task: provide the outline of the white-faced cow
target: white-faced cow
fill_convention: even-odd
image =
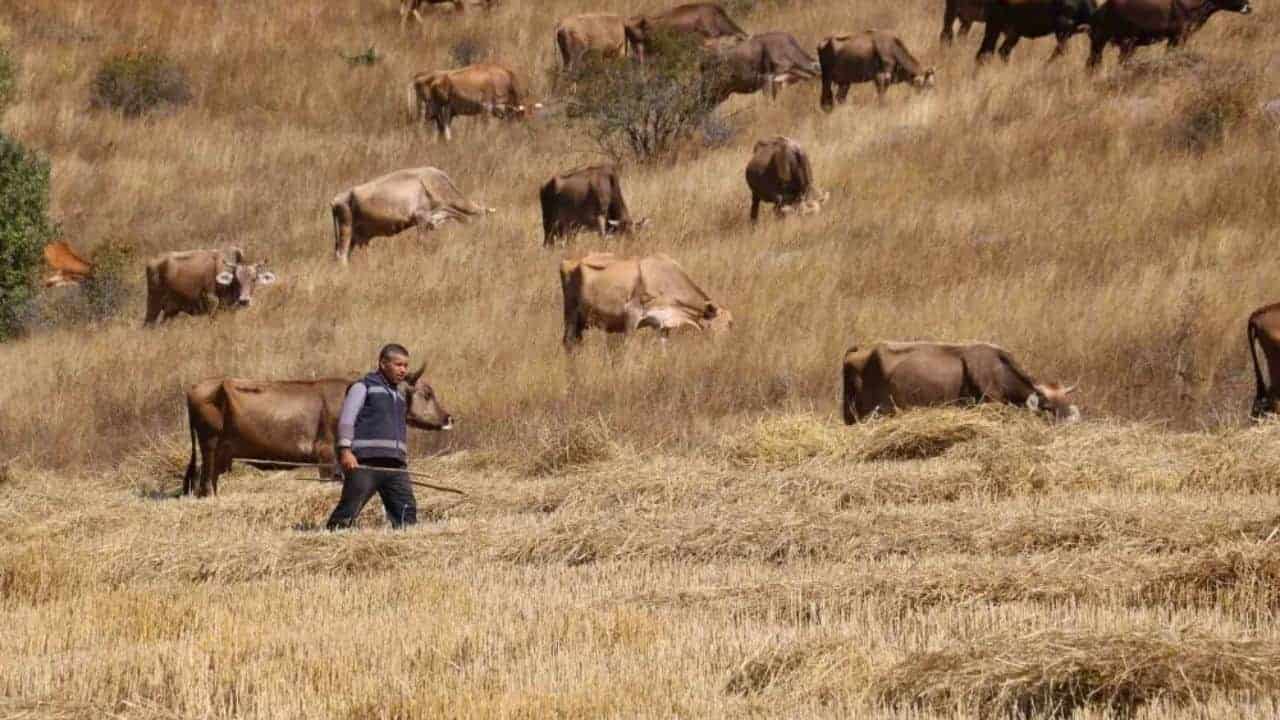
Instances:
[[[625,24],[626,40],[632,54],[637,60],[643,61],[648,53],[653,51],[652,42],[655,36],[664,32],[691,35],[707,40],[729,37],[748,39],[748,34],[734,22],[720,5],[710,2],[697,2],[680,5],[653,15],[632,17]]]
[[[563,18],[555,27],[555,39],[562,65],[566,69],[572,69],[590,52],[604,59],[625,57],[627,47],[624,17],[610,13],[586,13]]]
[[[1253,419],[1280,413],[1280,303],[1261,307],[1250,315],[1247,325],[1247,336],[1256,382],[1256,390],[1251,412]],[[1259,362],[1258,353],[1260,347],[1266,362],[1266,372],[1265,377]]]
[[[335,242],[335,258],[344,263],[348,261],[352,248],[367,244],[372,238],[390,236],[414,227],[424,230],[434,230],[449,221],[468,222],[471,218],[496,211],[472,202],[463,195],[444,172],[434,167],[421,167],[397,171],[354,187],[337,195],[333,200],[331,208],[333,218]]]
[[[908,82],[920,90],[933,86],[934,70],[921,65],[896,35],[885,31],[869,30],[857,33],[833,35],[825,39],[818,49],[818,56],[822,74],[821,107],[829,112],[836,102],[846,102],[850,86],[856,83],[875,82],[878,99],[882,99],[885,92],[892,83]],[[839,89],[833,94],[833,86]]]
[[[224,250],[198,250],[166,253],[150,260],[146,265],[147,305],[144,324],[152,324],[159,320],[167,320],[180,312],[196,315],[213,313],[218,308],[243,308],[251,304],[255,287],[276,282],[276,274],[265,270],[266,262],[246,263],[242,252],[237,247]]]
[[[1097,9],[1094,0],[987,0],[984,37],[976,58],[980,64],[993,53],[1002,35],[1004,39],[999,48],[1000,57],[1006,61],[1019,40],[1024,37],[1034,38],[1055,35],[1057,42],[1049,58],[1050,63],[1060,57],[1066,50],[1068,41],[1075,34],[1087,31],[1092,18]]]
[[[93,275],[93,264],[79,256],[67,242],[59,241],[45,245],[43,254],[49,273],[44,279],[43,283],[45,287],[59,287],[82,284]]]
[[[797,142],[784,136],[776,136],[758,141],[746,169],[746,180],[752,196],[750,216],[752,222],[757,222],[760,203],[767,202],[772,203],[778,217],[791,213],[809,214],[817,211],[830,194],[815,188],[811,165],[807,154]]]
[[[337,378],[301,381],[265,381],[231,378],[216,378],[198,382],[187,389],[186,398],[192,447],[189,463],[184,477],[183,494],[217,494],[219,477],[230,469],[233,459],[284,462],[334,464],[338,420],[346,391],[355,378]],[[454,421],[420,371],[410,374],[398,389],[406,399],[406,422],[411,427],[427,430],[450,430]],[[333,474],[332,467],[320,469],[321,479]]]
[[[595,328],[611,333],[629,334],[644,326],[658,331],[664,340],[673,329],[688,328],[718,332],[733,327],[732,314],[709,298],[673,259],[661,253],[640,258],[623,258],[610,253],[593,253],[579,260],[566,260],[561,264],[560,275],[564,304],[564,345],[569,351],[579,344],[586,329]]]
[[[514,71],[502,65],[490,63],[481,63],[458,69],[416,74],[409,87],[409,100],[416,120],[423,122],[434,121],[438,136],[447,141],[451,140],[451,125],[453,118],[461,116],[478,116],[487,120],[494,118],[509,120],[530,118],[542,105],[538,103],[528,104],[522,84]]]
[[[1081,413],[1067,398],[1074,388],[1064,388],[1058,384],[1037,382],[1002,348],[986,343],[958,344],[923,342],[883,342],[865,348],[851,347],[843,358],[843,390],[841,404],[845,423],[852,424],[875,413],[886,414],[913,407],[992,402],[1022,406],[1049,414],[1056,419],[1071,422],[1079,419]]]
[[[763,91],[772,99],[776,98],[778,91],[783,86],[817,78],[821,73],[818,61],[804,50],[791,34],[783,32],[770,32],[752,36],[745,40],[713,45],[703,71],[709,72],[715,98],[719,101],[725,100],[732,94],[748,94]]]
[[[544,232],[544,245],[550,246],[558,239],[580,230],[594,230],[602,237],[612,233],[630,234],[633,230],[642,228],[649,222],[647,217],[634,222],[629,213],[615,166],[610,163],[577,168],[551,177],[542,187],[540,193]]]
[[[1100,62],[1104,51],[1109,43],[1114,43],[1120,47],[1120,62],[1127,62],[1137,47],[1165,41],[1170,48],[1179,46],[1204,25],[1212,15],[1221,10],[1246,15],[1252,10],[1249,0],[1109,0],[1097,12],[1090,24],[1091,47],[1087,67],[1093,70]]]

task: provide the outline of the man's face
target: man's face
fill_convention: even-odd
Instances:
[[[409,358],[403,355],[393,354],[380,361],[380,370],[384,377],[391,385],[396,385],[404,381],[409,371]]]

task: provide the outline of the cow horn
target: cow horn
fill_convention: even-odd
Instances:
[[[1077,390],[1079,386],[1078,382],[1071,385],[1063,390],[1063,395],[1069,395]]]
[[[425,372],[425,363],[423,363],[418,370],[411,373],[406,377],[406,381],[411,385],[416,385]]]

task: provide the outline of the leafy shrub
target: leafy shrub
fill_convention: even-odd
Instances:
[[[4,134],[0,132],[0,341],[9,338],[21,330],[29,312],[34,295],[35,283],[44,245],[55,235],[54,229],[48,217],[48,203],[50,168],[47,162]]]
[[[182,68],[162,54],[145,51],[131,51],[109,57],[102,65],[91,84],[91,105],[96,108],[111,108],[129,116],[136,116],[163,106],[179,106],[187,104],[192,97],[187,76]]]
[[[489,54],[488,49],[483,41],[472,36],[465,36],[454,42],[450,49],[449,55],[454,67],[463,67],[471,65],[484,59]]]
[[[93,274],[81,287],[89,319],[101,320],[115,315],[128,298],[128,286],[125,281],[125,276],[133,268],[134,248],[120,240],[108,240],[97,247],[92,255]]]
[[[366,66],[372,66],[383,58],[372,45],[362,52],[354,54],[340,53],[347,63],[353,67]]]

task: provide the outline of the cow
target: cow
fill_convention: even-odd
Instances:
[[[1004,39],[999,48],[1001,59],[1007,61],[1013,49],[1022,37],[1037,38],[1052,34],[1056,37],[1057,43],[1048,60],[1052,62],[1061,56],[1066,50],[1068,42],[1073,35],[1087,30],[1097,9],[1094,0],[987,0],[985,32],[976,59],[981,64],[994,52],[1002,34]]]
[[[93,273],[93,264],[85,260],[75,252],[67,242],[59,241],[45,245],[43,252],[44,258],[50,272],[45,278],[43,282],[44,287],[61,287],[81,284],[90,278]]]
[[[1067,399],[1076,387],[1065,388],[1057,383],[1038,383],[1002,348],[987,343],[955,344],[928,342],[881,342],[868,347],[851,347],[843,357],[842,413],[845,423],[850,425],[877,413],[885,414],[912,407],[991,402],[1021,406],[1051,415],[1054,419],[1072,422],[1079,420],[1081,411]]]
[[[316,463],[333,466],[338,420],[347,389],[357,379],[353,377],[295,381],[264,381],[234,378],[210,378],[188,387],[186,397],[192,451],[183,482],[183,494],[217,495],[219,477],[230,469],[233,459],[256,460],[269,467],[271,462]],[[399,389],[407,397],[406,420],[410,427],[427,430],[451,430],[453,421],[420,369],[408,376]],[[319,469],[322,480],[333,473],[332,466]]]
[[[959,33],[962,38],[967,36],[972,25],[976,22],[985,22],[985,0],[945,0],[943,27],[940,38],[942,45],[950,45],[953,40],[953,26],[958,19],[960,23]]]
[[[514,71],[502,65],[489,63],[481,63],[458,69],[416,74],[409,85],[409,97],[415,119],[422,122],[434,120],[438,136],[447,141],[451,140],[451,123],[454,117],[468,115],[505,119],[528,119],[543,106],[539,103],[527,104],[522,84]]]
[[[212,314],[219,308],[241,308],[250,306],[256,286],[273,284],[277,278],[275,274],[266,270],[267,262],[247,263],[241,250],[236,247],[223,250],[199,250],[165,253],[150,260],[146,265],[147,304],[144,325],[151,325],[184,312],[191,315]]]
[[[851,84],[874,81],[879,99],[883,100],[884,94],[890,85],[899,82],[909,82],[918,89],[933,87],[934,79],[934,68],[923,68],[898,37],[892,33],[878,30],[868,30],[857,33],[831,35],[818,47],[822,84],[820,105],[828,112],[833,109],[835,101],[845,103]],[[838,91],[833,98],[832,85],[838,86]]]
[[[1280,302],[1259,308],[1249,316],[1247,324],[1247,339],[1255,373],[1256,389],[1250,417],[1257,419],[1270,415],[1280,413]],[[1258,354],[1259,345],[1266,360],[1267,371],[1265,379],[1259,363]]]
[[[811,165],[807,154],[797,142],[785,136],[776,136],[758,141],[754,146],[753,155],[746,168],[746,180],[752,196],[750,218],[753,223],[757,221],[761,202],[772,203],[778,217],[796,211],[802,214],[815,213],[830,195],[814,187]]]
[[[427,6],[452,5],[454,12],[465,12],[465,0],[401,0],[400,8],[401,24],[403,30],[406,26],[410,15],[421,25],[426,24],[421,13]],[[491,9],[498,4],[498,0],[477,0],[477,3],[487,9]]]
[[[627,46],[624,17],[609,13],[586,13],[563,18],[555,27],[555,38],[562,65],[566,70],[574,68],[589,53],[595,52],[600,58],[609,59],[625,57]]]
[[[745,40],[749,35],[731,19],[725,10],[718,4],[710,2],[699,2],[681,5],[653,15],[632,17],[625,24],[626,42],[633,56],[639,61],[644,61],[646,53],[653,52],[650,44],[656,34],[662,31],[699,36],[704,40],[713,40],[726,37],[734,37]]]
[[[627,208],[616,169],[611,163],[578,168],[553,176],[541,187],[540,194],[544,233],[544,246],[551,246],[558,239],[581,229],[594,229],[602,238],[611,233],[630,233],[647,225],[648,218],[633,221]]]
[[[451,220],[466,223],[473,217],[495,212],[495,208],[486,208],[466,198],[443,171],[433,167],[420,167],[396,171],[341,192],[332,201],[331,210],[333,218],[336,260],[346,264],[353,247],[360,247],[374,238],[394,235],[412,227],[422,230],[434,230]]]
[[[1090,26],[1090,54],[1086,66],[1091,70],[1097,67],[1108,44],[1113,42],[1120,47],[1120,63],[1127,62],[1137,47],[1166,41],[1170,48],[1179,46],[1204,25],[1213,14],[1221,10],[1247,15],[1253,10],[1248,0],[1109,0],[1098,11]]]
[[[594,253],[577,260],[567,260],[561,263],[560,277],[564,303],[564,347],[570,351],[581,342],[585,329],[596,328],[611,333],[629,334],[644,326],[657,330],[664,342],[671,330],[687,327],[719,333],[732,327],[733,319],[729,311],[711,300],[688,276],[674,260],[662,253],[639,258],[623,258],[610,253]]]
[[[723,101],[731,94],[749,94],[764,90],[771,99],[776,99],[779,87],[817,78],[821,72],[819,63],[803,49],[793,36],[784,32],[768,32],[725,46],[717,46],[712,49],[704,68],[714,73],[712,79],[716,100]]]

